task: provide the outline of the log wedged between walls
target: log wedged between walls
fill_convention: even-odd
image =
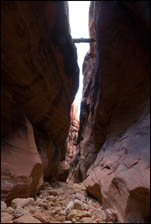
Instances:
[[[77,63],[77,55],[76,48],[72,41],[68,18],[68,6],[66,1],[50,2],[44,1],[40,2],[14,1],[2,1],[2,92],[1,96],[2,108],[1,120],[2,140],[2,199],[9,203],[14,197],[25,197],[34,196],[38,191],[43,182],[43,176],[49,180],[57,176],[57,169],[59,161],[64,159],[66,150],[65,144],[69,129],[70,123],[70,109],[78,87],[79,71]]]
[[[79,135],[78,139],[79,143],[77,153],[73,161],[70,173],[70,178],[78,182],[84,180],[88,192],[99,200],[104,207],[112,207],[117,213],[119,222],[131,222],[142,221],[149,222],[150,218],[150,207],[149,203],[150,193],[150,134],[150,97],[149,92],[150,88],[149,81],[149,37],[150,33],[149,26],[149,13],[150,5],[149,1],[124,2],[113,2],[98,1],[91,2],[89,19],[90,35],[91,38],[96,36],[96,46],[91,44],[90,52],[86,55],[83,66],[84,80],[83,95],[81,107]]]

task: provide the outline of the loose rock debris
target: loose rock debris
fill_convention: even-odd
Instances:
[[[112,209],[103,209],[98,201],[94,199],[87,195],[84,184],[82,183],[79,184],[75,183],[67,183],[58,181],[52,184],[45,182],[38,195],[34,198],[17,198],[11,201],[11,206],[7,206],[5,202],[1,200],[1,222],[4,223],[105,223],[115,223],[117,219],[116,214]]]

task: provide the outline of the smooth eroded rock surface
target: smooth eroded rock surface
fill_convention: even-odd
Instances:
[[[70,123],[70,108],[77,90],[78,84],[78,70],[76,48],[72,41],[68,18],[68,7],[67,2],[35,2],[17,1],[13,2],[7,1],[2,3],[2,63],[1,106],[2,109],[1,114],[2,156],[2,198],[9,203],[13,198],[20,197],[29,197],[35,195],[38,191],[43,181],[43,176],[48,179],[57,178],[58,169],[57,169],[59,161],[64,159],[66,150],[65,145]]]
[[[1,188],[2,192],[2,199],[6,201],[9,204],[14,197],[22,197],[35,196],[39,190],[43,183],[43,168],[41,160],[35,143],[33,131],[31,123],[25,118],[24,122],[19,130],[12,134],[12,136],[7,139],[7,143],[2,145],[1,150],[1,156],[2,162],[1,166],[2,168],[2,172],[1,176],[2,180]]]
[[[91,2],[89,21],[90,37],[96,37],[96,46],[92,42],[90,50],[86,56],[83,66],[84,78],[84,84],[80,118],[79,139],[79,147],[77,147],[77,154],[73,161],[70,173],[70,178],[78,182],[85,179],[86,188],[88,192],[99,200],[105,208],[113,208],[117,213],[119,222],[149,222],[150,218],[150,206],[149,202],[150,194],[150,116],[150,97],[149,92],[150,88],[149,83],[149,37],[150,33],[149,28],[149,1],[123,2],[97,2]]]

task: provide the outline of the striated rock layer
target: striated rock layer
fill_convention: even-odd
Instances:
[[[119,222],[149,222],[150,218],[150,207],[149,203],[150,193],[150,137],[149,139],[150,125],[149,66],[149,37],[150,33],[149,28],[149,1],[137,1],[133,2],[127,1],[110,1],[108,2],[102,1],[91,2],[90,11],[90,36],[96,33],[96,51],[92,46],[85,58],[83,72],[84,70],[84,81],[83,96],[81,108],[79,139],[79,150],[73,162],[70,174],[70,178],[78,182],[84,179],[88,192],[99,200],[104,207],[116,210]]]
[[[78,106],[74,101],[71,107],[71,111],[70,114],[71,120],[69,132],[66,142],[66,143],[67,150],[65,159],[69,165],[70,163],[71,165],[73,157],[76,153],[77,149],[77,140],[79,127],[78,112]]]
[[[70,123],[70,108],[77,90],[78,84],[78,75],[77,56],[76,49],[71,38],[68,17],[68,6],[66,2],[44,1],[39,2],[15,1],[2,1],[2,70],[1,101],[2,105],[1,116],[2,145],[1,149],[2,155],[2,199],[9,202],[16,197],[25,197],[34,196],[40,187],[43,181],[43,177],[48,178],[56,177],[57,173],[57,163],[65,158],[65,145]]]

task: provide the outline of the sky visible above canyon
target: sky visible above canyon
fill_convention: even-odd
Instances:
[[[89,15],[89,11],[90,1],[68,1],[69,5],[69,17],[71,32],[72,38],[89,38],[88,19]],[[82,94],[83,83],[82,66],[84,59],[85,56],[89,49],[89,43],[78,43],[76,44],[75,44],[77,48],[78,58],[78,63],[80,70],[79,84],[79,88],[74,101],[78,106],[78,116],[79,118],[80,109],[80,105]]]

